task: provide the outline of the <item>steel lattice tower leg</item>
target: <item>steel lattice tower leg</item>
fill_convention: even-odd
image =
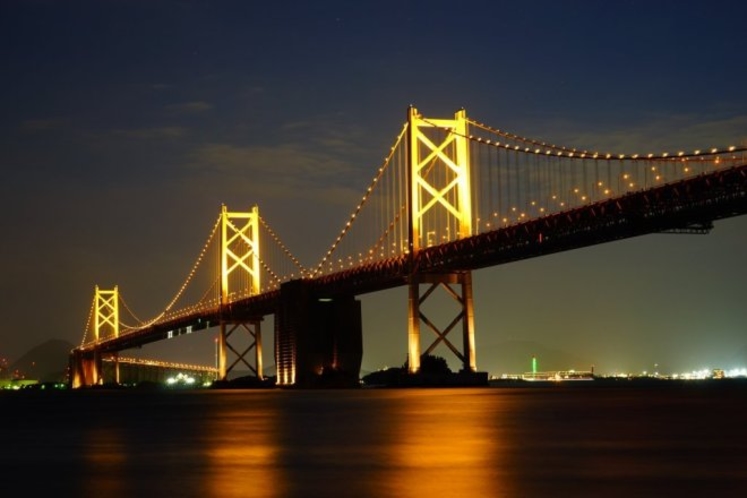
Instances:
[[[260,319],[236,321],[221,321],[220,328],[219,357],[219,375],[222,380],[226,379],[228,373],[241,363],[248,367],[256,376],[259,380],[263,379],[262,351],[261,330],[261,317]],[[233,334],[241,331],[246,332],[251,339],[251,343],[240,350],[228,342],[228,338]],[[227,363],[227,351],[230,350],[235,354],[235,359],[229,366]],[[254,352],[254,366],[247,361],[247,355],[253,350]]]
[[[418,373],[420,366],[419,361],[413,366],[413,359],[420,359],[422,355],[428,355],[441,343],[447,346],[462,363],[462,371],[469,372],[476,372],[476,362],[474,328],[474,319],[471,272],[436,274],[422,274],[411,277],[409,284],[408,317],[409,330],[408,339],[409,346],[408,357],[408,373]],[[449,324],[441,331],[424,313],[422,306],[426,301],[438,289],[442,289],[458,304],[459,310]],[[421,322],[437,336],[427,349],[421,355]],[[460,323],[462,333],[461,352],[446,336],[455,329]],[[421,284],[429,285],[427,290],[421,294]],[[454,290],[455,285],[462,289],[460,293]]]

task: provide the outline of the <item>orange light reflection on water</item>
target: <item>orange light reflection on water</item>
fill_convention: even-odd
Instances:
[[[457,396],[444,396],[440,390],[408,391],[397,406],[398,415],[392,418],[393,432],[394,437],[391,446],[392,465],[386,474],[387,482],[385,486],[388,494],[399,496],[461,496],[466,497],[513,496],[505,471],[507,442],[494,413],[485,413],[476,409],[477,405],[470,402],[470,396],[476,395],[467,391]]]
[[[233,400],[235,408],[231,409],[230,401],[206,421],[207,430],[205,435],[207,468],[206,472],[208,496],[235,497],[273,497],[284,496],[283,480],[278,472],[278,453],[275,414],[273,409],[258,403],[250,405],[252,409],[247,410],[248,396],[237,393]]]
[[[115,497],[126,496],[126,482],[122,477],[128,458],[128,453],[124,439],[119,429],[111,427],[95,427],[86,433],[87,442],[83,446],[86,450],[82,456],[87,466],[87,474],[91,477],[83,480],[84,496],[100,496]]]

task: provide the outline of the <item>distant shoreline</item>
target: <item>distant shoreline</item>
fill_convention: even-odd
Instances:
[[[490,387],[546,387],[550,386],[587,387],[645,387],[649,386],[662,387],[679,387],[702,386],[716,387],[735,386],[747,386],[747,378],[699,379],[671,379],[648,377],[596,377],[592,379],[578,380],[533,380],[511,379],[492,379],[488,382]]]
[[[366,390],[387,389],[431,389],[435,388],[458,389],[472,388],[487,389],[512,389],[516,388],[527,389],[549,388],[566,389],[589,389],[609,387],[618,388],[698,388],[717,389],[726,388],[747,389],[747,377],[695,379],[673,379],[649,377],[597,377],[580,380],[559,380],[491,379],[483,382],[484,377],[469,378],[456,382],[459,376],[455,375],[448,380],[438,376],[425,379],[411,379],[407,382],[402,382],[402,378],[390,383],[370,384],[363,383],[357,386],[317,386],[308,388],[276,386],[267,382],[263,383],[233,382],[220,383],[207,387],[175,387],[146,382],[141,385],[112,385],[92,386],[73,390],[75,391],[119,390],[184,391],[238,389],[239,390],[307,390],[328,389],[337,390],[362,389]],[[36,383],[28,382],[18,385],[16,389],[0,388],[0,392],[19,391],[49,391],[72,390],[62,383]]]

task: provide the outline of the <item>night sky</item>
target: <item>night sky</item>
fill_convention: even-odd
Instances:
[[[3,0],[0,4],[0,36],[3,68],[0,83],[0,214],[2,275],[0,279],[0,357],[15,358],[52,337],[80,343],[95,287],[116,286],[140,317],[155,316],[179,289],[224,204],[235,211],[259,204],[262,215],[305,265],[317,263],[348,218],[399,132],[411,103],[427,117],[448,118],[462,106],[473,119],[510,132],[576,148],[625,153],[646,153],[747,144],[747,3],[740,1],[369,1],[70,1]],[[747,217],[720,221],[708,236],[651,235],[477,271],[474,280],[478,368],[496,374],[518,368],[497,360],[509,341],[531,341],[545,349],[566,351],[581,363],[556,368],[586,368],[593,362],[600,372],[662,370],[747,366],[747,307],[745,303]],[[364,370],[403,364],[406,354],[406,288],[364,296]],[[182,346],[155,347],[152,355],[210,364],[213,332]]]

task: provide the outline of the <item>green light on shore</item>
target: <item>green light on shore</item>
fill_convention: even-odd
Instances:
[[[536,375],[537,371],[537,360],[536,356],[533,356],[532,359],[532,374],[535,375]]]

